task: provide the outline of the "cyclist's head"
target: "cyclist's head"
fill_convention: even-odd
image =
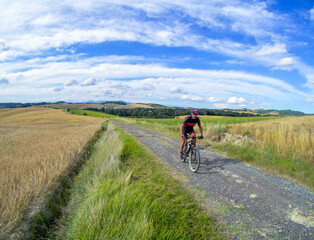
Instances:
[[[197,116],[199,114],[199,110],[195,108],[192,108],[191,113],[193,115]]]

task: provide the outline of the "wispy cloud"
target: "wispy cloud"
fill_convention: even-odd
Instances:
[[[73,80],[70,80],[64,83],[64,86],[74,86],[78,85],[78,84],[77,80],[71,79]]]
[[[114,1],[89,2],[83,1],[65,1],[61,3],[52,5],[39,1],[34,1],[25,8],[24,2],[18,1],[13,2],[9,1],[2,10],[2,18],[8,27],[4,27],[0,33],[5,33],[8,37],[1,43],[13,50],[9,53],[0,53],[0,61],[12,57],[21,56],[39,51],[54,49],[60,50],[65,47],[78,43],[96,43],[119,40],[140,42],[158,45],[175,46],[190,46],[198,49],[216,52],[229,56],[252,59],[252,47],[257,47],[250,43],[244,44],[238,41],[233,41],[226,37],[214,38],[206,36],[195,30],[201,27],[213,28],[243,34],[255,38],[256,42],[265,43],[273,40],[276,44],[270,49],[267,45],[256,54],[259,55],[274,51],[285,53],[284,44],[275,39],[283,39],[275,36],[276,21],[279,17],[268,11],[265,3],[257,3],[251,4],[236,0],[229,0],[224,2],[216,1],[212,2],[200,1],[197,5],[192,1],[164,1],[152,2],[132,1],[128,2]],[[189,16],[191,22],[187,23],[185,19],[179,16]],[[10,36],[14,36],[19,33],[19,38],[10,40]],[[125,6],[129,6],[130,10],[126,10]],[[144,18],[143,12],[147,15]],[[88,6],[83,8],[80,6]]]
[[[311,21],[313,21],[314,23],[314,6],[310,11],[310,17]]]
[[[11,35],[20,34],[19,39],[6,39],[11,48],[15,50],[15,54],[23,54],[38,50],[46,50],[52,48],[60,48],[80,42],[93,43],[118,40],[137,41],[159,45],[174,46],[191,46],[202,49],[215,50],[219,46],[218,51],[227,54],[239,54],[243,48],[242,44],[225,39],[219,39],[220,41],[203,36],[193,30],[191,23],[186,23],[184,18],[177,17],[183,15],[190,16],[195,26],[215,27],[219,29],[229,28],[230,31],[243,33],[258,38],[272,35],[274,33],[264,30],[270,28],[274,15],[266,11],[266,6],[262,4],[248,5],[236,0],[230,0],[223,3],[202,1],[197,5],[191,1],[174,1],[170,3],[166,1],[144,3],[140,1],[122,2],[104,1],[91,4],[85,4],[86,1],[67,1],[52,5],[39,1],[34,1],[26,8],[24,2],[18,1],[13,2],[9,1],[2,10],[2,18],[8,27],[4,27],[1,32]],[[168,15],[174,8],[177,12],[176,18],[172,18]],[[128,11],[124,6],[130,7],[133,11]],[[146,13],[147,17],[143,17],[142,10]],[[80,6],[89,5],[86,9]],[[30,30],[25,32],[25,28]],[[101,18],[105,15],[105,19]]]
[[[207,102],[214,103],[222,102],[224,100],[214,97],[209,97],[208,99],[207,97]]]
[[[293,24],[289,14],[282,14],[269,8],[270,1],[244,1],[236,0],[214,1],[200,0],[197,4],[191,0],[130,1],[114,0],[93,1],[79,0],[64,0],[57,3],[37,0],[27,2],[20,0],[13,1],[3,0],[0,6],[1,15],[0,36],[0,86],[6,86],[6,91],[2,90],[1,95],[8,98],[19,92],[26,96],[52,96],[57,93],[58,97],[74,99],[79,95],[94,95],[97,99],[105,96],[135,98],[135,93],[143,97],[161,99],[175,99],[194,102],[201,102],[223,106],[251,104],[247,99],[264,99],[255,102],[281,101],[293,96],[302,99],[309,99],[314,89],[314,71],[312,66],[301,58],[293,49],[301,40],[292,37],[298,30],[298,25]],[[203,59],[212,54],[213,58],[208,60],[217,70],[213,68],[208,69],[183,67],[164,61],[170,54],[162,59],[151,59],[146,52],[141,52],[136,56],[119,53],[110,55],[103,51],[106,56],[94,57],[92,53],[83,51],[83,46],[94,46],[99,43],[117,42],[122,41],[129,44],[138,43],[148,46],[165,47],[174,51],[180,48],[208,54]],[[273,72],[288,71],[295,70],[307,80],[298,86],[285,82],[284,78],[274,77]],[[314,8],[307,10],[307,18],[313,20]],[[256,72],[244,67],[247,65],[259,68]],[[236,64],[239,69],[230,71],[232,65]],[[184,49],[178,62],[183,62]],[[8,88],[12,86],[16,92]],[[28,89],[30,94],[22,89]]]
[[[270,100],[275,99],[289,98],[289,96],[296,95],[300,97],[309,98],[307,95],[281,80],[267,77],[261,75],[251,74],[239,71],[223,71],[170,68],[156,64],[147,64],[107,63],[107,57],[97,57],[88,59],[82,58],[74,59],[70,62],[53,59],[49,62],[45,61],[40,65],[40,59],[36,60],[33,66],[29,63],[27,70],[20,70],[20,64],[15,62],[16,70],[11,65],[6,67],[12,72],[9,75],[12,80],[12,88],[24,86],[27,89],[36,88],[50,94],[57,91],[65,99],[70,98],[74,90],[78,96],[86,96],[87,92],[98,98],[107,97],[114,97],[123,98],[127,100],[143,97],[154,97],[157,99],[175,99],[194,102],[215,103],[225,103],[233,106],[244,104],[246,98],[257,98],[266,97]],[[12,92],[1,92],[0,94],[4,96],[11,96]],[[47,85],[51,85],[50,91]]]
[[[292,57],[286,57],[288,58],[283,58],[279,60],[276,64],[276,67],[273,69],[277,69],[288,70],[288,71],[292,70],[293,66],[296,62]]]
[[[257,52],[256,53],[257,56],[273,55],[276,54],[282,54],[287,52],[285,45],[286,44],[278,44],[272,45],[266,44]]]
[[[234,97],[230,97],[227,101],[228,103],[233,104],[242,104],[247,101],[242,97],[238,97],[232,96]]]
[[[97,84],[97,80],[96,79],[91,77],[92,78],[89,78],[85,80],[81,83],[81,86],[93,86]]]
[[[61,87],[56,87],[58,88],[54,88],[53,91],[56,92],[60,92],[65,88]]]

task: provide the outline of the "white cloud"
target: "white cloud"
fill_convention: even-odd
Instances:
[[[0,37],[0,59],[1,79],[10,79],[10,83],[2,81],[3,86],[15,88],[21,86],[33,93],[32,89],[43,89],[50,94],[57,91],[64,99],[71,96],[74,98],[89,91],[99,95],[115,97],[119,96],[134,97],[134,91],[140,96],[155,96],[160,99],[175,97],[191,101],[203,101],[209,104],[232,104],[245,104],[241,98],[229,99],[234,96],[240,96],[244,99],[248,99],[252,96],[281,100],[291,96],[308,97],[308,93],[301,91],[282,80],[242,71],[206,70],[171,68],[158,64],[146,64],[147,57],[135,56],[120,56],[92,57],[76,54],[77,50],[74,44],[83,45],[113,41],[137,42],[157,46],[181,47],[186,46],[203,51],[214,52],[232,59],[228,64],[247,63],[285,70],[297,69],[308,81],[304,86],[314,90],[313,69],[303,64],[297,55],[288,53],[287,47],[292,48],[295,43],[286,37],[292,29],[289,25],[289,16],[275,14],[270,11],[265,2],[232,0],[220,1],[200,0],[197,5],[194,0],[172,0],[149,1],[135,0],[130,1],[114,0],[93,1],[69,0],[57,2],[34,0],[26,2],[21,0],[2,0],[0,7]],[[13,91],[0,92],[0,97],[13,96]],[[310,12],[313,21],[314,8]],[[215,30],[227,34],[215,34]],[[281,36],[283,29],[288,31]],[[157,63],[158,59],[150,62]],[[50,86],[64,86],[55,88]],[[219,99],[222,95],[225,100]],[[53,54],[49,57],[45,54]]]
[[[51,4],[37,0],[31,2],[26,5],[24,1],[6,1],[0,8],[1,13],[0,20],[3,24],[0,27],[0,49],[6,49],[0,52],[0,61],[3,61],[52,49],[66,53],[74,54],[76,50],[71,45],[78,43],[99,43],[109,41],[133,41],[157,45],[176,46],[188,46],[237,58],[238,60],[246,60],[278,69],[291,70],[291,66],[281,64],[280,59],[269,57],[275,54],[281,54],[283,59],[287,51],[284,43],[264,43],[265,38],[285,40],[275,32],[278,19],[285,20],[283,16],[277,16],[267,10],[267,6],[264,2],[251,4],[235,0],[229,0],[224,2],[216,1],[202,1],[197,4],[192,1],[169,1],[146,2],[136,0],[127,2],[123,1],[67,1],[57,4]],[[263,44],[255,46],[226,38],[213,39],[194,30],[193,25],[234,32],[254,37],[257,43]],[[188,24],[178,16],[190,16],[193,24]],[[147,12],[148,19],[142,17],[141,11]],[[177,14],[175,18],[168,14],[173,11]],[[124,7],[129,6],[129,11]]]
[[[290,65],[296,63],[296,61],[291,57],[287,57],[289,58],[284,58],[279,61],[277,65],[281,66]]]
[[[310,11],[310,17],[311,21],[314,21],[314,6]]]
[[[276,44],[272,46],[273,45],[266,44],[268,45],[264,45],[256,54],[258,56],[263,56],[268,55],[279,54],[286,53],[287,51],[285,45],[286,44]]]
[[[192,98],[191,96],[191,101],[202,102],[204,101],[204,98],[202,97],[197,96],[193,96]]]
[[[0,68],[8,74],[2,74],[2,78],[12,79],[11,84],[13,88],[17,86],[22,86],[26,88],[46,88],[47,85],[58,85],[63,84],[64,88],[62,92],[80,95],[85,90],[86,86],[91,90],[98,92],[105,89],[110,90],[112,95],[124,94],[124,97],[133,97],[135,92],[138,96],[146,96],[150,95],[169,98],[180,95],[187,95],[182,100],[197,101],[202,101],[210,103],[217,103],[223,101],[215,96],[233,97],[235,93],[242,96],[249,95],[277,99],[281,99],[292,94],[302,96],[306,95],[283,81],[273,78],[237,71],[225,71],[186,69],[170,68],[156,64],[116,64],[107,63],[108,59],[105,57],[86,58],[59,61],[59,59],[42,60],[40,59],[30,62],[26,62],[27,69],[21,69],[21,63],[17,61],[13,64],[8,65],[0,63]],[[209,91],[212,97],[207,96]]]
[[[70,80],[66,82],[65,82],[64,86],[74,86],[78,85],[78,84],[77,80],[71,79],[73,80]]]
[[[170,89],[170,93],[173,93],[186,94],[186,93],[187,92],[182,89],[176,86],[171,88]]]
[[[8,51],[9,50],[9,46],[8,48],[5,43],[1,41],[1,38],[0,40],[0,52],[4,51]]]
[[[97,82],[95,78],[90,78],[86,79],[82,84],[81,82],[81,86],[92,86],[97,84]]]
[[[7,2],[2,10],[2,19],[6,27],[0,28],[0,35],[6,36],[10,46],[14,49],[12,57],[30,53],[39,50],[47,50],[53,48],[59,49],[77,43],[97,43],[116,40],[135,41],[157,45],[176,46],[191,46],[199,49],[218,52],[228,55],[244,57],[250,55],[250,48],[240,43],[224,39],[211,39],[194,31],[190,24],[185,23],[184,19],[178,18],[173,18],[168,14],[174,10],[179,15],[191,16],[191,20],[197,25],[222,29],[227,29],[231,26],[229,30],[242,33],[257,38],[273,34],[264,30],[275,17],[266,10],[265,4],[244,4],[236,0],[230,0],[225,3],[202,1],[197,4],[192,1],[172,1],[144,2],[135,0],[130,2],[120,1],[103,1],[99,2],[79,1],[68,1],[58,4],[50,4],[46,2],[32,1],[27,7],[23,1]],[[151,19],[143,19],[141,11],[145,11]],[[125,6],[129,6],[130,10],[126,10]],[[80,5],[89,7],[83,9]],[[10,57],[8,53],[3,57]],[[73,54],[75,49],[70,48]]]
[[[198,102],[203,102],[204,100],[204,98],[203,97],[195,96],[185,95],[181,97],[181,100],[187,101]]]
[[[314,104],[314,95],[310,96],[310,97],[306,99],[306,101]]]
[[[181,100],[187,101],[191,98],[187,95],[183,95],[181,98]]]
[[[234,97],[230,97],[227,101],[228,103],[233,104],[241,104],[247,101],[245,99],[241,97],[237,97],[233,96]]]
[[[101,96],[107,96],[115,98],[116,97],[120,97],[121,95],[115,91],[111,90],[105,90],[101,92],[100,95]]]
[[[276,67],[274,69],[288,70],[288,71],[292,70],[293,66],[293,65],[297,63],[292,57],[286,57],[288,58],[283,58],[279,60],[276,64]]]
[[[240,108],[246,107],[246,104],[243,103],[248,102],[242,97],[237,97],[233,96],[224,101],[222,100],[218,101],[220,102],[215,102],[213,105],[217,108],[222,108],[220,109],[229,108]],[[258,104],[253,104],[253,106],[256,106]]]
[[[230,107],[229,106],[229,104],[225,103],[216,103],[214,104],[215,108],[219,108],[222,109]]]
[[[214,97],[210,97],[205,100],[211,103],[217,103],[223,101],[221,99]]]
[[[61,87],[56,87],[56,89],[55,87],[53,91],[58,92],[64,91],[62,90],[65,88]]]

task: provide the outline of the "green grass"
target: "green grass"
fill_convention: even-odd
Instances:
[[[84,115],[96,117],[109,118],[119,118],[119,117],[112,115],[100,112],[87,110],[74,109],[70,109],[70,113],[73,114],[80,115]]]
[[[203,209],[201,209],[186,191],[182,187],[180,183],[167,174],[167,169],[160,161],[121,130],[113,130],[110,125],[107,131],[95,146],[94,152],[90,159],[77,177],[72,191],[71,200],[66,216],[62,221],[63,226],[59,232],[60,239],[223,239],[222,235],[216,230],[216,226]]]
[[[129,124],[145,128],[162,132],[167,133],[174,136],[180,134],[180,126],[184,119],[180,118],[163,119],[139,118],[130,118],[120,117],[113,115],[108,114],[95,111],[84,110],[74,109],[70,109],[70,113],[80,115],[86,115],[90,116],[99,117],[118,120]],[[204,117],[200,116],[201,122],[203,126],[215,125],[219,125],[223,127],[230,124],[251,122],[262,121],[266,120],[275,119],[279,117],[232,117],[212,118]]]
[[[170,134],[171,136],[175,136],[180,137],[180,126],[184,119],[174,118],[176,119],[157,119],[135,118],[118,118],[117,120],[125,122],[129,124],[149,129]],[[238,123],[254,122],[268,120],[277,118],[279,117],[231,117],[213,118],[209,118],[200,116],[201,124],[205,131],[208,126],[214,125],[219,125],[223,128],[226,128],[226,125]],[[198,128],[196,126],[196,131]]]

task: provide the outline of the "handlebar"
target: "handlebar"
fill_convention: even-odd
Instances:
[[[199,136],[195,138],[199,139],[203,139],[205,137]],[[187,136],[186,135],[186,139],[189,139],[193,137]]]

